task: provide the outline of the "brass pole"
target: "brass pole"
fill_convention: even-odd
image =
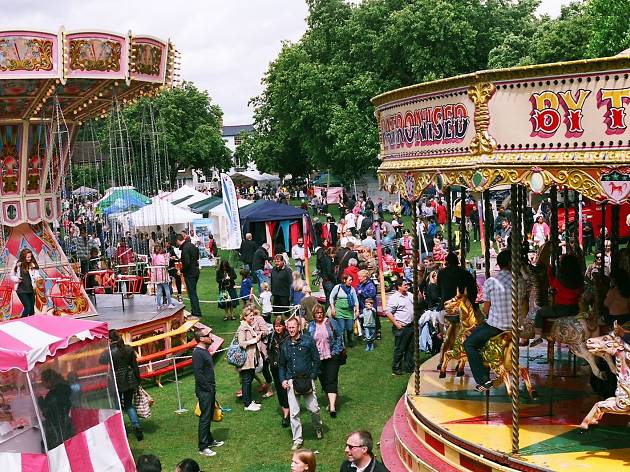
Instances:
[[[460,199],[460,251],[461,267],[466,268],[466,240],[465,236],[466,230],[465,202],[466,198],[466,189],[462,184],[461,188]]]
[[[611,232],[610,236],[611,242],[611,262],[610,266],[611,270],[616,267],[618,263],[619,247],[619,228],[620,212],[620,208],[618,204],[611,205]],[[605,253],[605,241],[604,243],[603,256]],[[604,262],[604,257],[601,261]]]
[[[485,275],[487,280],[491,274],[490,261],[490,247],[493,233],[492,220],[491,216],[492,212],[490,200],[490,193],[488,189],[483,192],[484,216],[484,226],[485,230],[484,235],[485,253],[484,251],[485,271]]]
[[[414,330],[414,348],[415,370],[415,394],[420,395],[420,371],[419,324],[420,317],[419,282],[418,266],[419,258],[418,232],[417,230],[418,216],[417,201],[414,199],[410,201],[412,213],[412,226],[411,230],[412,238],[412,253],[413,275],[413,294],[414,316],[413,328]]]
[[[569,239],[569,233],[568,229],[569,225],[569,192],[567,187],[564,187],[563,192],[563,197],[564,219],[564,238],[566,250],[566,254],[570,252]]]
[[[551,226],[550,230],[551,244],[551,264],[555,274],[559,258],[558,247],[559,242],[558,235],[558,212],[557,189],[556,184],[552,185],[550,190],[551,210],[550,224]]]
[[[453,251],[452,230],[452,222],[451,207],[452,199],[451,188],[449,187],[445,189],[445,197],[447,217],[446,225],[447,235],[447,248],[449,253]]]
[[[512,219],[511,248],[511,294],[512,316],[511,339],[512,337],[512,367],[510,380],[512,393],[511,395],[512,407],[512,453],[517,454],[519,450],[520,405],[519,392],[519,336],[518,329],[519,321],[518,284],[520,269],[520,258],[521,240],[520,221],[519,188],[514,183],[511,187],[511,207]]]

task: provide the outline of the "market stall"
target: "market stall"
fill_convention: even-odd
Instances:
[[[6,322],[0,325],[0,438],[0,471],[31,472],[99,471],[106,470],[131,472],[135,470],[133,459],[128,445],[112,368],[109,347],[107,323],[37,315],[28,318]]]

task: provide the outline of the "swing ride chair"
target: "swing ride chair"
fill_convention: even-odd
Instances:
[[[474,391],[475,383],[468,367],[458,372],[440,365],[440,353],[422,364],[418,345],[420,310],[415,311],[415,372],[382,435],[383,457],[390,470],[556,470],[585,467],[590,471],[622,469],[630,459],[628,441],[613,445],[607,435],[628,434],[627,417],[602,414],[608,412],[628,414],[622,409],[593,408],[599,399],[588,384],[592,365],[575,363],[576,354],[591,362],[599,350],[590,338],[607,334],[607,328],[598,326],[598,304],[582,304],[579,317],[561,318],[546,325],[550,349],[519,347],[519,337],[526,337],[540,285],[531,286],[521,274],[531,275],[537,271],[522,258],[522,243],[528,239],[524,213],[543,197],[551,199],[551,241],[545,264],[557,267],[560,255],[559,226],[570,227],[569,213],[573,214],[580,244],[582,236],[581,205],[589,201],[599,206],[604,222],[608,220],[613,249],[612,265],[629,263],[618,251],[620,205],[628,203],[630,191],[630,56],[620,56],[479,72],[393,90],[373,98],[380,137],[381,165],[378,172],[382,188],[416,202],[430,184],[444,195],[449,216],[455,196],[464,202],[471,193],[478,205],[483,249],[490,248],[493,229],[486,217],[491,211],[490,190],[510,188],[509,202],[512,218],[511,272],[512,270],[512,328],[504,333],[510,361],[503,379],[510,384],[508,389],[498,384],[484,395]],[[418,267],[418,208],[412,204],[413,267]],[[518,376],[527,370],[539,397],[531,399],[523,390]],[[476,273],[479,284],[496,272],[490,263],[490,250],[485,250],[485,265]],[[445,237],[450,250],[455,250],[452,218],[448,218]],[[580,424],[591,420],[600,426],[579,437]],[[579,243],[567,244],[567,250],[583,258]],[[602,287],[590,287],[596,300],[603,300]],[[559,195],[564,209],[564,222],[558,222]],[[414,296],[418,302],[418,273],[414,273]],[[465,234],[465,218],[460,218],[459,234]],[[461,265],[466,266],[466,251],[460,251]],[[459,362],[468,366],[463,350]],[[595,238],[604,231],[595,227]],[[606,404],[616,404],[613,396]]]

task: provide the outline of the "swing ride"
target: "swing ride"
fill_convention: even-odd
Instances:
[[[627,417],[602,414],[609,412],[628,415],[628,409],[617,407],[627,401],[625,373],[618,374],[619,386],[616,395],[600,403],[589,384],[589,377],[602,378],[602,374],[587,363],[579,364],[576,354],[593,364],[591,357],[612,352],[607,334],[611,328],[600,324],[597,302],[606,295],[599,286],[592,287],[596,300],[576,317],[558,318],[544,326],[549,349],[519,347],[519,338],[527,338],[528,317],[535,313],[537,288],[528,287],[525,280],[531,269],[521,257],[529,228],[524,227],[526,208],[532,196],[549,195],[551,208],[551,246],[544,262],[556,268],[560,255],[558,209],[558,194],[563,196],[565,227],[569,228],[569,210],[580,216],[582,197],[601,210],[602,227],[597,229],[604,245],[604,225],[608,224],[612,245],[612,266],[628,267],[628,254],[619,249],[620,206],[630,199],[630,133],[627,115],[630,99],[630,56],[622,55],[607,58],[479,72],[398,89],[375,97],[382,161],[378,174],[383,188],[417,202],[429,184],[444,194],[449,214],[454,186],[463,202],[472,191],[482,215],[490,213],[490,189],[510,185],[511,224],[512,328],[500,335],[506,342],[499,353],[511,359],[487,395],[477,393],[470,370],[451,371],[441,364],[439,354],[421,364],[418,339],[419,308],[415,314],[415,371],[380,439],[383,457],[390,470],[413,471],[475,471],[622,470],[629,462]],[[539,396],[533,399],[522,391],[519,376],[526,370]],[[417,206],[412,204],[414,267],[418,266]],[[485,249],[490,248],[490,218],[484,218],[482,238]],[[567,240],[566,251],[581,254],[577,239]],[[450,218],[446,228],[449,250],[455,250]],[[490,251],[486,250],[485,274],[479,273],[480,278],[491,276]],[[623,342],[615,337],[617,361],[623,354]],[[418,274],[416,270],[413,294],[418,308]],[[581,242],[582,220],[578,218],[577,231]],[[500,387],[498,380],[510,381],[509,388]],[[466,250],[460,252],[462,266],[466,264]],[[459,231],[465,233],[464,217]]]

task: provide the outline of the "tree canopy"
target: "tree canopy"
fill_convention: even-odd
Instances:
[[[263,79],[264,91],[253,99],[255,128],[252,138],[241,152],[244,160],[255,161],[260,170],[303,176],[314,170],[328,170],[348,181],[354,176],[373,171],[378,165],[378,134],[371,97],[392,89],[483,69],[611,55],[630,47],[630,2],[626,0],[591,0],[575,2],[563,8],[559,18],[539,17],[535,13],[539,0],[365,0],[357,5],[340,0],[307,0],[309,11],[306,34],[297,42],[284,44],[278,56],[270,65]]]

